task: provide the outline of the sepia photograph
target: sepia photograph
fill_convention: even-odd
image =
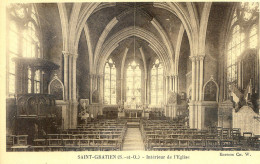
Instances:
[[[218,151],[219,156],[227,156],[245,151],[260,151],[260,65],[259,2],[152,2],[53,2],[27,3],[22,2],[8,3],[5,7],[5,80],[5,110],[5,152],[101,152],[105,151],[158,152],[166,151],[191,152],[198,152]],[[145,156],[139,158],[154,159],[163,157]],[[78,159],[87,158],[79,154]]]

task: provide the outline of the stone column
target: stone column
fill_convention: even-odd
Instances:
[[[76,93],[77,89],[76,76],[77,67],[76,66],[78,54],[74,54],[72,58],[73,59],[72,68],[72,75],[73,73],[72,79],[73,77],[72,83],[73,81],[72,88],[73,91],[72,94],[73,92],[72,97],[73,101],[77,101],[77,94],[76,96],[77,92]]]
[[[167,103],[168,95],[168,77],[166,76],[164,76],[165,80],[165,105]]]
[[[196,78],[195,80],[196,76],[196,58],[195,56],[191,56],[190,58],[192,62],[192,91],[191,102],[189,104],[189,125],[191,128],[195,128],[195,114],[196,116],[195,109],[195,103],[194,105],[196,98]]]
[[[164,116],[166,116],[166,112],[167,98],[168,97],[167,92],[167,76],[163,76],[164,80],[163,93],[164,91],[164,102],[163,106],[164,110]]]
[[[69,100],[72,100],[72,57],[73,56],[69,55],[69,61],[68,59],[69,63],[69,78],[68,76],[69,80],[69,89],[68,87],[69,91]]]
[[[64,100],[66,101],[68,98],[68,58],[69,54],[67,52],[63,51],[62,54],[63,52],[64,60]]]
[[[195,101],[196,97],[195,96],[195,91],[196,85],[195,84],[196,70],[195,71],[196,62],[195,64],[196,57],[193,56],[191,57],[190,58],[192,62],[192,93],[191,100],[194,101]]]
[[[91,74],[89,75],[90,81],[90,102],[89,100],[90,104],[92,104],[92,91],[93,79],[93,75]]]
[[[199,61],[200,63],[198,56],[196,59],[196,101],[200,100],[199,99],[199,70],[200,72],[199,67]]]
[[[146,76],[144,80],[145,80],[144,86],[145,92],[144,94],[146,95],[144,95],[145,101],[145,106],[147,103],[147,78]]]
[[[121,103],[123,103],[123,77],[121,77],[120,81],[121,79]]]
[[[173,89],[174,81],[173,82],[174,78],[173,76],[170,76],[171,82],[170,83],[171,91],[175,92],[174,91],[174,87]]]
[[[175,92],[178,93],[178,75],[176,75],[174,76],[175,80]]]
[[[204,67],[203,63],[204,65],[204,56],[200,56],[199,58],[200,62],[200,78],[199,82],[200,80],[199,93],[200,93],[199,96],[199,100],[202,101],[203,89],[203,79]]]
[[[169,87],[169,76],[166,76],[166,87],[167,85],[166,89],[168,95]]]
[[[150,79],[152,78],[147,78],[147,104],[150,104],[150,89],[151,85],[150,84]]]
[[[168,95],[168,80],[167,76],[164,76],[165,82],[164,81],[165,86],[165,90],[164,88],[165,94],[165,105],[167,103]]]
[[[100,91],[100,87],[99,89],[100,83],[100,75],[97,75],[96,79],[97,78],[96,82],[97,80],[96,89],[96,90]]]
[[[202,104],[202,102],[199,102],[197,108],[197,117],[196,115],[197,119],[197,124],[196,128],[201,130],[202,129],[206,128],[205,127],[205,105]]]
[[[175,76],[173,76],[175,75],[171,76],[172,80],[172,88],[173,92],[176,92],[175,85]]]
[[[198,128],[199,120],[199,109],[198,105],[199,97],[199,71],[200,73],[199,67],[200,69],[199,65],[199,61],[200,63],[198,56],[196,56],[196,83],[195,81],[196,87],[196,99],[194,111],[194,119],[195,123],[194,127],[195,126],[194,128]]]
[[[103,86],[104,82],[104,75],[102,75],[104,74],[100,75],[100,94],[99,92],[100,96],[100,99],[99,97],[100,103],[101,104],[103,104],[103,98],[104,88],[104,84]]]

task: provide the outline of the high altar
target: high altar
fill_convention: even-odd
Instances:
[[[134,97],[133,99],[132,97],[132,100],[127,102],[123,102],[125,103],[123,104],[119,107],[120,113],[119,111],[118,117],[135,118],[145,117],[145,113],[144,112],[145,110],[143,104],[139,103],[136,102]]]

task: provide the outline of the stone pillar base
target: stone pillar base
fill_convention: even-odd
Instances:
[[[218,121],[217,117],[218,113],[218,103],[216,102],[204,101],[202,102],[193,102],[189,103],[189,124],[190,128],[200,129],[199,130],[205,129],[209,126],[216,126]]]
[[[62,123],[61,127],[64,131],[64,129],[69,129],[70,127],[70,119],[69,115],[70,117],[69,108],[69,102],[68,102],[61,100],[56,100],[56,105],[60,107],[61,107],[62,113]]]
[[[260,114],[260,99],[258,99],[257,102],[258,113]]]
[[[194,110],[195,112],[195,106],[194,102],[190,102],[192,103],[189,103],[189,127],[191,128],[195,128],[195,117],[194,112],[195,114]]]
[[[80,104],[76,101],[74,101],[70,103],[70,119],[71,117],[70,122],[70,128],[74,129],[75,128],[77,127],[77,123],[78,109],[78,104]]]

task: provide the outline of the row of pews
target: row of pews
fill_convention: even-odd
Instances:
[[[61,133],[57,134],[47,134],[42,138],[38,138],[33,140],[33,145],[27,145],[15,143],[13,145],[10,149],[10,151],[118,151],[122,150],[123,143],[127,129],[127,122],[123,120],[101,120],[93,122],[88,122],[87,124],[83,124],[79,125],[76,129],[71,129],[65,130]]]
[[[197,150],[201,151],[218,150],[226,150],[230,151],[235,150],[245,150],[243,151],[252,150],[260,150],[260,136],[253,136],[253,134],[248,132],[241,134],[240,129],[234,128],[220,128],[222,127],[209,128],[206,130],[202,130],[192,129],[182,124],[175,121],[169,120],[142,120],[140,124],[140,128],[142,136],[146,151],[188,151]]]

